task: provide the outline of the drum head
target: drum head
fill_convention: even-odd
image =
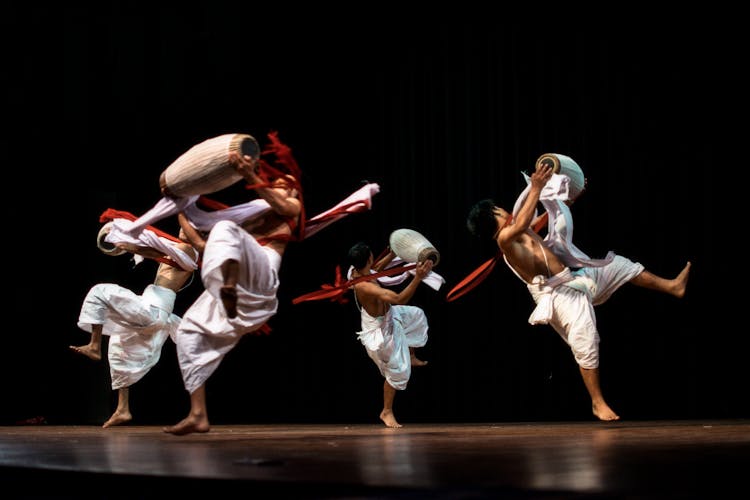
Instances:
[[[542,154],[537,160],[535,164],[535,168],[541,166],[539,165],[546,164],[552,168],[553,173],[559,174],[561,169],[560,161],[558,157],[554,154]]]
[[[585,188],[586,180],[582,170],[578,164],[571,157],[557,153],[548,153],[540,156],[536,162],[536,167],[543,163],[552,166],[554,173],[567,176],[570,180],[569,186],[570,192],[569,198],[573,200],[579,196]]]
[[[240,154],[249,156],[257,160],[260,156],[260,147],[258,143],[252,136],[247,135],[242,137],[243,138],[239,146]]]
[[[97,246],[105,255],[114,256],[118,256],[126,253],[125,250],[118,247],[112,243],[105,241],[106,236],[110,232],[112,225],[111,221],[105,224],[99,231],[97,237]]]

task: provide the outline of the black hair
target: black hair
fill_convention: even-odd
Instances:
[[[371,254],[371,250],[369,246],[363,242],[358,242],[349,249],[347,256],[348,262],[356,269],[361,269],[366,266]]]
[[[474,204],[470,210],[467,220],[467,227],[470,233],[476,237],[485,240],[492,238],[495,234],[498,227],[498,223],[495,214],[496,205],[492,199],[484,199]]]

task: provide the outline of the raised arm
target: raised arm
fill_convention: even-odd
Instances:
[[[199,231],[192,226],[184,212],[180,212],[177,216],[181,229],[181,239],[184,239],[191,245],[202,255],[204,251],[206,240]]]
[[[261,198],[268,202],[274,212],[284,217],[296,217],[300,215],[301,211],[301,203],[297,196],[297,191],[291,179],[280,178],[273,182],[272,186],[264,186],[264,180],[260,177],[258,169],[258,161],[247,155],[241,156],[238,153],[234,152],[230,154],[230,160],[249,185],[254,186],[255,190]]]
[[[367,294],[388,304],[401,305],[406,304],[411,300],[419,285],[431,270],[433,265],[432,261],[428,259],[423,262],[417,264],[414,277],[405,288],[398,293],[390,289],[381,287],[373,283],[366,281],[357,285],[358,289]]]
[[[498,242],[502,250],[506,251],[507,246],[530,227],[542,189],[553,173],[551,167],[542,163],[537,165],[535,172],[530,177],[531,186],[529,192],[520,209],[512,221],[501,230],[498,236]]]
[[[397,256],[389,247],[387,254],[372,265],[371,269],[377,272],[384,270],[387,265]]]

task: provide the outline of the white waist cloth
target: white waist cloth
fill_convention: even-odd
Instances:
[[[570,347],[577,362],[583,368],[592,369],[598,367],[599,357],[599,338],[594,307],[607,301],[616,290],[643,271],[643,266],[624,257],[618,255],[606,266],[582,268],[571,273],[565,271],[541,284],[529,284],[528,288],[539,309],[534,311],[529,320],[535,319],[542,323],[547,321]],[[551,310],[551,317],[546,316]]]
[[[587,295],[591,301],[596,293],[597,287],[596,283],[582,272],[578,271],[572,272],[569,268],[565,268],[563,271],[549,278],[539,275],[534,277],[532,283],[526,285],[528,289],[537,304],[530,316],[528,322],[533,325],[549,323],[553,313],[553,297],[552,293],[554,289],[560,286],[565,286],[579,291]]]
[[[426,344],[428,337],[428,323],[423,310],[419,307],[406,305],[392,305],[384,316],[378,317],[372,317],[365,310],[361,308],[361,331],[357,333],[359,339],[365,348],[368,355],[377,366],[381,374],[392,387],[398,390],[406,389],[411,373],[411,357],[409,347],[421,347]]]
[[[178,358],[186,390],[191,393],[205,382],[219,365],[224,356],[235,346],[242,336],[258,329],[275,315],[278,306],[277,291],[279,286],[278,271],[282,257],[270,248],[262,246],[240,226],[230,221],[218,221],[208,236],[203,256],[202,277],[205,290],[185,313],[175,336]],[[239,276],[236,288],[237,296],[237,316],[231,319],[227,317],[220,295],[220,290],[223,285],[221,266],[228,258],[239,261]]]
[[[550,324],[569,346],[579,366],[590,370],[599,366],[599,335],[597,330],[594,306],[604,303],[619,287],[631,280],[643,271],[644,267],[610,251],[604,259],[591,259],[573,244],[573,219],[569,208],[565,202],[569,199],[568,185],[571,179],[564,175],[553,174],[540,195],[540,200],[548,215],[548,233],[543,242],[568,268],[551,277],[537,276],[529,284],[524,281],[505,259],[506,263],[516,275],[526,283],[527,287],[537,305],[528,320],[532,324]],[[515,202],[513,214],[517,214],[530,190],[530,183]],[[578,267],[577,271],[571,271],[569,267]]]
[[[108,353],[112,390],[130,386],[142,378],[159,360],[162,347],[167,338],[175,334],[180,318],[172,312],[176,296],[174,290],[154,285],[148,285],[141,296],[116,284],[102,283],[92,287],[85,298],[79,315],[78,327],[90,333],[94,324],[102,324],[102,333],[109,336]]]

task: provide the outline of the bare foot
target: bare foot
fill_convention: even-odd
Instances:
[[[220,290],[220,296],[227,315],[230,318],[235,318],[237,315],[237,296],[236,287],[229,285],[223,285]]]
[[[101,360],[101,352],[89,345],[85,345],[83,346],[69,346],[70,349],[75,352],[83,355],[95,361]]]
[[[210,425],[207,418],[195,417],[190,415],[175,425],[163,428],[163,432],[178,435],[184,435],[196,432],[201,433],[207,433],[210,429]]]
[[[592,407],[593,414],[600,420],[605,421],[615,421],[621,418],[605,403],[601,403],[599,404],[593,404]]]
[[[127,411],[123,412],[115,411],[111,417],[102,425],[103,428],[107,428],[113,426],[120,425],[128,422],[132,420],[132,416],[130,412]]]
[[[380,418],[384,423],[387,427],[394,428],[399,428],[403,426],[397,422],[393,413],[391,410],[383,410],[380,415]]]
[[[672,280],[674,285],[671,293],[676,297],[680,298],[684,297],[685,293],[690,270],[691,266],[691,262],[688,261],[686,265],[676,278]]]
[[[416,367],[423,366],[427,365],[429,363],[427,361],[423,361],[419,359],[414,355],[411,355],[411,365]]]

